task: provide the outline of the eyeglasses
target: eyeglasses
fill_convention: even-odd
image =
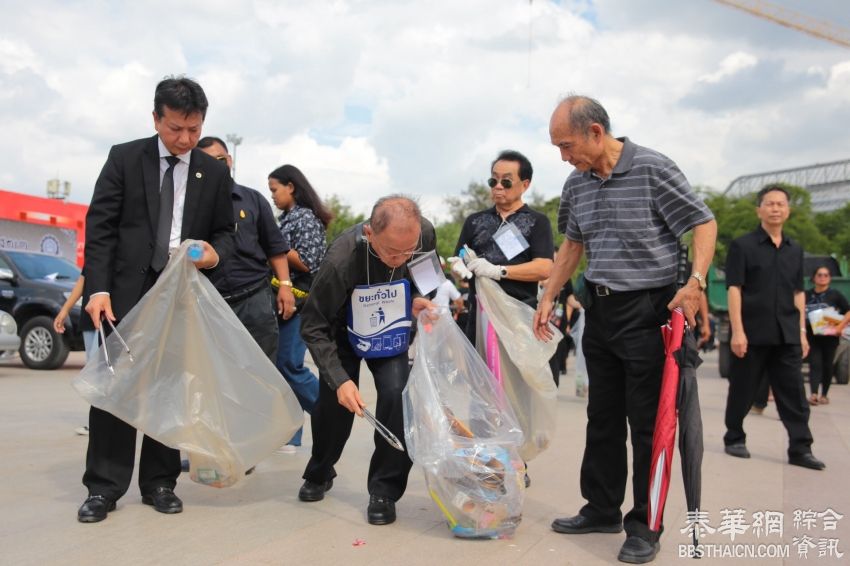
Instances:
[[[505,190],[511,189],[513,185],[512,181],[509,179],[497,179],[490,177],[487,182],[488,186],[492,189],[496,187],[499,183]]]
[[[815,277],[830,277],[831,275],[830,273],[824,272],[823,272],[816,273]]]
[[[381,242],[377,242],[373,235],[372,239],[367,241],[370,254],[380,259],[382,258],[375,252],[379,252],[386,259],[392,260],[410,258],[415,257],[427,252],[422,252],[422,236],[420,235],[419,241],[415,247],[408,250],[399,250],[385,245]]]
[[[412,258],[423,254],[422,250],[421,243],[414,248],[406,251],[399,252],[391,248],[384,246],[381,244],[376,245],[373,240],[370,244],[370,253],[379,259],[382,258],[372,251],[373,248],[381,253],[385,259],[393,260],[407,258]]]
[[[219,155],[221,156],[216,156],[215,159],[221,161],[225,161],[227,160],[227,156],[225,155]]]

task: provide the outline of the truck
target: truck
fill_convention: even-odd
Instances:
[[[712,266],[709,270],[706,292],[710,311],[715,318],[716,323],[715,332],[718,340],[719,372],[722,377],[728,378],[732,355],[731,348],[731,330],[729,321],[725,275],[722,269]],[[833,275],[830,287],[837,290],[850,299],[850,275],[846,258],[839,259],[834,257],[804,254],[804,279],[806,290],[812,287],[809,275],[819,266],[824,265],[828,266]],[[833,369],[836,382],[840,384],[847,384],[850,379],[850,341],[846,330],[845,335],[841,338],[834,362]]]

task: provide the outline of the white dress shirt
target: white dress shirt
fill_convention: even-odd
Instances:
[[[174,195],[171,228],[169,248],[175,248],[179,247],[181,240],[182,224],[189,168],[191,150],[188,152],[176,156],[180,161],[175,165],[173,173],[174,187]],[[160,189],[165,173],[169,167],[168,161],[164,158],[172,155],[162,142],[161,138],[158,137],[158,141],[160,160]]]

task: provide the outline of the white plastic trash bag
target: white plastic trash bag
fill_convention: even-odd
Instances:
[[[548,447],[555,433],[557,392],[549,362],[563,336],[554,326],[550,324],[554,337],[550,342],[542,342],[534,336],[532,326],[535,311],[528,305],[507,295],[495,281],[487,278],[476,278],[476,295],[479,306],[476,337],[476,346],[486,361],[495,379],[501,386],[517,417],[525,439],[519,453],[525,461],[530,461]]]
[[[585,312],[581,310],[578,319],[570,332],[574,342],[576,350],[575,363],[575,374],[576,396],[581,397],[586,397],[588,392],[588,377],[585,358],[583,352],[582,344],[585,321]]]
[[[216,487],[232,486],[244,476],[244,472],[291,438],[302,424],[303,413],[292,390],[207,278],[202,276],[186,256],[188,247],[194,241],[186,241],[171,259],[156,283],[117,326],[117,331],[129,346],[132,357],[126,353],[115,333],[107,336],[105,346],[115,374],[109,369],[102,350],[88,362],[71,384],[91,404],[114,415],[165,445],[188,453],[192,480]]]
[[[445,517],[452,533],[461,538],[502,538],[512,536],[521,519],[524,490],[524,464],[518,453],[518,447],[522,442],[522,433],[508,401],[498,392],[488,369],[446,309],[440,308],[438,320],[430,321],[427,314],[419,315],[415,362],[403,394],[406,447],[414,463],[423,468],[429,493]]]

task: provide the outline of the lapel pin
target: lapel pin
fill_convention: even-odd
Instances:
[[[198,179],[201,179],[203,175],[201,175],[203,174],[199,171],[195,173],[195,177]]]

